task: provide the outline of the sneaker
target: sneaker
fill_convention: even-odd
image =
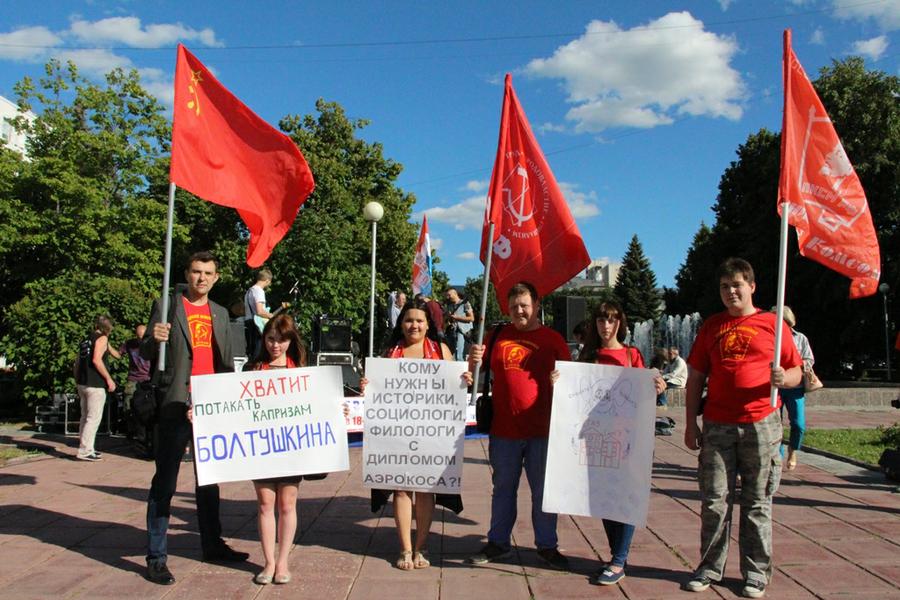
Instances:
[[[511,554],[511,549],[503,547],[493,542],[488,542],[478,553],[468,558],[468,562],[471,564],[484,564],[507,557]]]
[[[546,563],[553,568],[559,570],[568,570],[569,566],[569,562],[567,558],[560,553],[557,548],[546,548],[537,550],[538,556]]]
[[[690,581],[685,584],[684,589],[693,592],[702,592],[708,589],[713,581],[710,578],[704,575],[695,574]]]
[[[164,563],[163,564],[151,562],[147,565],[146,579],[154,583],[161,585],[171,585],[175,583],[175,578]]]
[[[103,459],[99,455],[95,453],[84,455],[76,455],[78,460],[94,462],[100,461]]]
[[[620,582],[625,577],[625,573],[624,569],[617,572],[612,571],[607,565],[590,577],[590,583],[596,585],[614,585]]]
[[[742,590],[742,596],[750,598],[760,598],[764,597],[765,593],[766,584],[756,580],[747,580]]]

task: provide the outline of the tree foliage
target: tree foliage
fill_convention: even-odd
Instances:
[[[633,323],[656,319],[659,315],[660,296],[655,275],[650,266],[637,235],[633,235],[622,261],[622,265],[618,273],[614,289],[616,297],[620,302],[629,321]]]
[[[723,173],[714,210],[717,222],[707,231],[702,225],[676,278],[678,286],[677,300],[682,312],[700,311],[704,317],[721,309],[715,278],[715,268],[727,256],[742,256],[755,267],[757,288],[754,298],[756,306],[767,309],[775,303],[778,260],[779,219],[775,206],[780,164],[780,136],[764,129],[752,135],[737,149],[737,158]],[[862,182],[879,239],[882,263],[882,281],[889,284],[894,298],[900,284],[900,140],[900,79],[878,71],[866,71],[863,59],[852,57],[822,69],[814,85]],[[800,256],[795,232],[790,229],[785,302],[795,310],[799,329],[809,336],[819,369],[826,375],[838,372],[840,361],[862,357],[883,357],[884,321],[881,295],[850,301],[848,296],[849,280],[818,263]],[[892,302],[891,323],[897,323],[900,302]]]

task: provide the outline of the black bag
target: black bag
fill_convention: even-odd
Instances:
[[[83,385],[87,382],[87,369],[92,359],[92,339],[89,337],[80,342],[76,359],[76,365],[75,372],[76,384]]]
[[[666,436],[672,436],[674,431],[675,421],[670,417],[662,416],[656,418],[655,425],[655,435]]]
[[[900,482],[900,449],[886,449],[883,452],[879,460],[879,465],[887,478],[891,480]]]
[[[135,420],[145,427],[151,426],[157,419],[159,411],[159,402],[157,390],[157,386],[151,381],[139,382],[131,399],[132,410]]]
[[[495,343],[501,331],[507,323],[502,323],[495,328],[483,359],[482,363],[484,366],[484,385],[482,389],[482,393],[476,400],[476,431],[480,433],[486,434],[490,432],[493,416],[493,406],[491,392],[491,381],[490,364],[492,351]]]

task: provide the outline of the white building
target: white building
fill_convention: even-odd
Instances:
[[[615,286],[618,273],[621,267],[621,263],[612,262],[605,258],[601,258],[592,260],[583,273],[572,279],[563,286],[564,289],[575,290],[579,290],[595,288],[611,288]]]
[[[15,103],[0,95],[0,143],[9,148],[23,155],[26,155],[26,135],[17,131],[13,126],[10,120],[22,115]],[[23,114],[30,122],[34,121],[36,115],[30,111]]]

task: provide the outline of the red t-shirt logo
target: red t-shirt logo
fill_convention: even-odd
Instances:
[[[743,360],[745,356],[753,338],[757,335],[758,331],[750,327],[739,326],[727,328],[722,332],[721,345],[721,355],[723,360]]]
[[[505,340],[500,342],[502,355],[503,365],[505,370],[524,370],[524,366],[530,356],[536,347],[532,344],[522,341],[509,341]]]
[[[188,324],[193,354],[191,375],[202,375],[214,373],[213,342],[213,331],[211,313],[208,304],[196,306],[182,298]]]

